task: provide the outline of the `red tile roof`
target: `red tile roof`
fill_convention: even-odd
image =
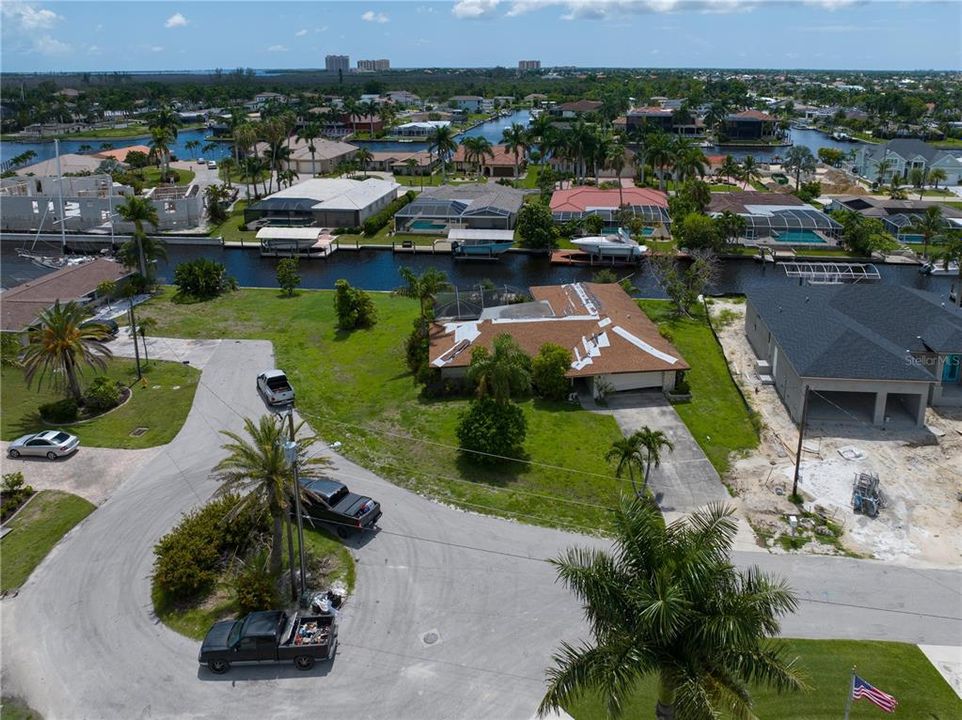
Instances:
[[[583,100],[579,100],[560,104],[557,107],[558,110],[576,112],[591,112],[599,110],[603,103],[599,101]]]
[[[634,108],[628,111],[628,115],[655,116],[673,116],[673,110],[659,106],[648,106],[644,107]]]
[[[675,347],[661,336],[656,325],[644,314],[633,300],[616,284],[577,283],[568,285],[531,287],[534,300],[549,303],[554,317],[535,319],[467,321],[433,324],[431,330],[429,359],[434,367],[466,367],[470,365],[471,351],[476,346],[491,347],[495,338],[502,333],[510,334],[527,354],[533,356],[546,343],[554,343],[570,350],[574,359],[568,377],[583,377],[607,374],[688,370],[689,366]]]
[[[513,153],[509,151],[505,145],[492,145],[493,157],[485,155],[483,159],[483,164],[489,166],[509,166],[513,167],[515,163],[515,157]],[[464,146],[460,144],[452,157],[455,163],[467,161]],[[523,153],[519,148],[519,163],[523,158]]]
[[[729,115],[729,119],[738,120],[756,120],[766,122],[773,122],[777,119],[763,112],[756,110],[746,110],[735,114]]]
[[[648,188],[624,188],[619,195],[619,190],[602,190],[592,187],[579,186],[574,188],[555,191],[552,195],[550,206],[552,211],[562,211],[583,212],[588,208],[618,208],[623,199],[625,205],[668,207],[667,196],[664,192]]]

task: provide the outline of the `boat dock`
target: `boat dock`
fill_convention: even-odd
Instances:
[[[600,267],[633,267],[638,265],[644,256],[629,257],[603,256],[588,253],[578,250],[556,250],[551,253],[550,263],[554,265]]]

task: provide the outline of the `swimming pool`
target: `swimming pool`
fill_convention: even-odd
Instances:
[[[824,244],[827,242],[815,232],[810,230],[793,230],[789,231],[784,231],[776,234],[774,238],[776,242],[792,244]]]
[[[447,224],[442,221],[434,220],[416,219],[408,227],[409,230],[431,231],[438,231],[446,229]]]
[[[914,234],[904,234],[900,235],[898,239],[902,242],[909,244],[921,244],[925,241],[922,235]]]

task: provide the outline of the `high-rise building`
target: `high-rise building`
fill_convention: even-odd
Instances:
[[[522,72],[529,71],[540,70],[541,66],[541,60],[521,60],[518,64],[518,70]]]
[[[384,72],[390,70],[390,61],[387,59],[379,59],[375,60],[357,60],[357,70],[360,72]]]
[[[325,59],[325,70],[328,72],[348,72],[350,69],[350,60],[348,55],[327,55]]]

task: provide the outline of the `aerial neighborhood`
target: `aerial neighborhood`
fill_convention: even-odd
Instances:
[[[962,717],[962,106],[957,7],[944,3],[763,4],[728,13],[689,4],[460,2],[236,4],[238,35],[229,47],[212,34],[227,5],[118,5],[94,24],[78,4],[5,4],[0,112],[0,338],[2,345],[0,596],[3,719],[349,716],[401,719],[844,717]],[[845,29],[911,18],[937,35],[881,62]],[[796,27],[783,57],[757,40],[767,27]],[[134,23],[160,31],[140,50],[118,42]],[[673,22],[651,37],[651,20]]]

